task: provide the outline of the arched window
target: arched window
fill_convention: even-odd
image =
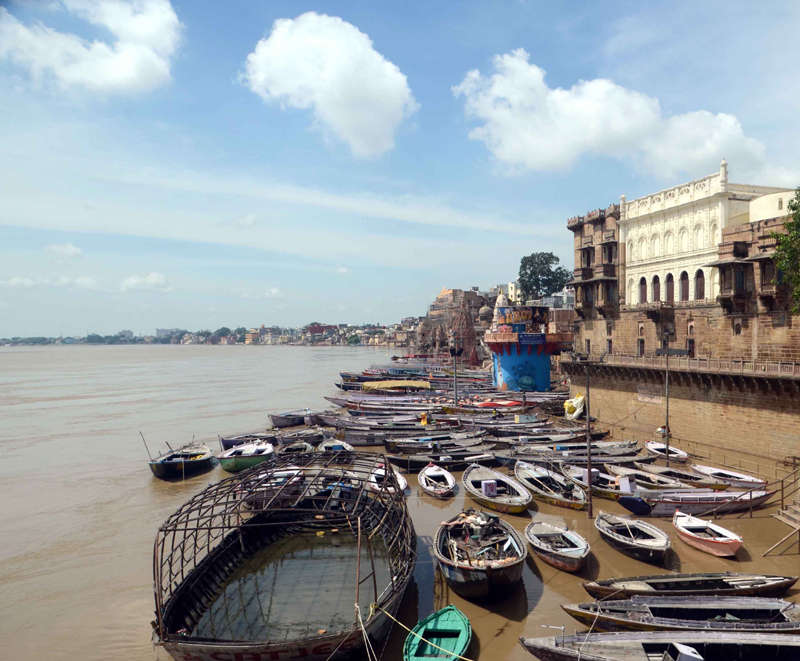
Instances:
[[[689,247],[688,243],[689,239],[689,235],[687,229],[681,229],[679,236],[679,251],[684,252],[688,251]]]
[[[705,299],[705,285],[704,274],[702,269],[698,269],[695,275],[695,300],[701,300]]]
[[[674,236],[670,231],[665,237],[665,254],[669,255],[674,253]]]
[[[682,271],[680,278],[680,301],[689,301],[689,277],[687,271]]]
[[[654,275],[652,281],[652,297],[654,302],[661,301],[660,292],[660,280],[658,275]]]
[[[666,284],[666,302],[674,302],[674,279],[671,273],[667,275]]]
[[[647,303],[647,282],[645,278],[641,276],[639,283],[639,303]]]
[[[736,323],[734,327],[734,335],[741,335],[741,325],[740,323]]]
[[[632,278],[628,280],[627,289],[627,304],[631,306],[634,302],[634,281]]]
[[[705,247],[704,242],[704,235],[702,226],[699,225],[695,227],[694,240],[694,249],[697,250],[701,249]]]
[[[719,231],[717,223],[712,223],[710,230],[710,239],[713,243],[713,246],[717,246],[720,242]]]
[[[626,257],[628,261],[632,261],[635,259],[634,244],[631,240],[627,246],[627,253],[628,253]]]
[[[638,248],[638,259],[643,260],[647,258],[646,245],[646,240],[643,236],[639,241]]]
[[[660,237],[656,234],[651,241],[651,257],[655,258],[660,256]]]

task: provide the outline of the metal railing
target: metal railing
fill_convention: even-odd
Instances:
[[[800,378],[800,363],[784,361],[765,361],[742,359],[727,359],[700,357],[696,358],[688,357],[670,357],[670,370],[689,372],[714,373],[762,377],[796,379]],[[617,354],[611,354],[606,356],[603,362],[607,365],[626,367],[658,369],[666,369],[666,357],[650,355],[641,356]],[[573,360],[571,356],[562,356],[562,363],[582,362]],[[591,354],[590,359],[599,359],[599,355]]]

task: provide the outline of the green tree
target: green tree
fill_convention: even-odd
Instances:
[[[86,342],[92,344],[103,344],[107,342],[103,337],[98,334],[93,333],[86,336]]]
[[[560,291],[572,277],[570,271],[563,267],[558,265],[560,260],[557,256],[550,252],[539,252],[523,257],[520,263],[518,278],[523,300],[534,298]]]
[[[361,342],[360,336],[354,334],[350,335],[347,339],[347,343],[350,345],[359,345]]]
[[[231,330],[227,327],[222,327],[218,329],[213,333],[214,338],[215,337],[226,337],[230,335],[231,335]]]
[[[791,294],[791,310],[793,314],[800,314],[800,187],[797,187],[794,198],[788,203],[789,219],[784,223],[785,233],[771,233],[777,241],[774,257],[776,266],[782,273],[783,283],[789,286]]]

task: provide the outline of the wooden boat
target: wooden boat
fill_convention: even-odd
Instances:
[[[595,519],[595,526],[603,539],[611,546],[622,553],[643,561],[654,562],[662,561],[671,547],[670,537],[654,525],[635,519],[628,519],[605,513],[601,511]]]
[[[399,455],[387,454],[386,457],[392,464],[409,472],[419,472],[429,464],[443,467],[450,471],[463,470],[472,464],[491,465],[497,465],[493,454],[484,452],[472,453],[445,453],[435,454],[423,454]]]
[[[254,443],[276,443],[276,434],[267,432],[266,433],[250,433],[227,437],[220,437],[219,441],[223,451],[228,450],[239,445]]]
[[[518,482],[490,468],[476,464],[472,464],[467,468],[462,476],[462,483],[468,495],[479,504],[504,513],[521,513],[527,510],[533,500],[530,493]],[[482,489],[485,482],[494,482],[496,488],[493,496]]]
[[[148,462],[153,475],[158,478],[167,480],[188,477],[208,470],[213,466],[214,456],[212,451],[206,446],[201,444],[189,443],[175,450],[171,449]]]
[[[321,452],[340,453],[353,453],[355,450],[351,444],[335,439],[328,439],[323,441],[317,446],[317,450]]]
[[[533,499],[554,505],[571,509],[580,510],[585,509],[587,505],[586,493],[582,488],[562,475],[543,466],[518,461],[515,465],[514,472],[516,479],[530,491]]]
[[[378,463],[370,475],[367,485],[373,492],[379,492],[384,490],[392,494],[398,492],[403,493],[408,486],[406,478],[389,466],[388,469],[395,479],[390,478],[386,465],[382,463]]]
[[[614,578],[584,583],[583,588],[595,599],[606,599],[610,597],[627,598],[639,595],[664,596],[778,596],[783,594],[797,582],[799,577],[727,572],[722,573],[685,573],[650,575],[622,578]]]
[[[666,661],[793,661],[800,658],[800,636],[766,633],[746,634],[731,632],[690,631],[665,632],[587,633],[539,638],[520,638],[520,645],[540,661],[645,661],[649,660]]]
[[[750,491],[711,491],[697,489],[684,491],[640,492],[636,495],[620,496],[618,503],[636,515],[672,516],[677,509],[692,514],[731,513],[755,510],[765,505],[776,492],[756,490]]]
[[[528,551],[523,540],[514,528],[496,515],[470,508],[440,525],[434,539],[433,552],[447,584],[458,594],[469,599],[494,599],[508,595],[512,589],[520,583]]]
[[[602,498],[610,500],[619,500],[619,498],[627,494],[632,494],[635,488],[635,482],[631,481],[624,481],[617,477],[601,472],[593,467],[592,483],[591,486],[593,495]],[[562,468],[563,475],[581,488],[585,490],[589,488],[587,481],[587,469],[579,467],[563,465]]]
[[[562,604],[562,609],[583,624],[599,631],[676,631],[681,630],[777,633],[800,634],[800,611],[793,603],[774,598],[748,597],[696,597],[692,596],[670,597],[637,596],[626,600],[608,600],[574,604]]]
[[[605,468],[610,474],[619,477],[627,477],[633,479],[638,488],[651,490],[672,489],[670,490],[691,488],[685,484],[674,479],[628,467],[610,465]]]
[[[218,458],[221,468],[226,471],[232,473],[251,468],[271,458],[274,454],[274,446],[270,443],[251,443],[236,446],[219,454]]]
[[[566,527],[555,526],[542,521],[536,521],[529,524],[525,530],[525,536],[538,557],[549,564],[563,571],[576,572],[582,568],[590,551],[590,545],[582,536]]]
[[[734,533],[710,521],[706,521],[681,512],[676,510],[673,519],[673,524],[679,536],[683,541],[697,549],[715,556],[724,557],[735,556],[737,551],[743,544],[742,538]]]
[[[446,498],[453,494],[456,482],[454,476],[444,468],[431,463],[421,470],[418,476],[418,482],[423,491],[437,498]]]
[[[645,441],[645,450],[650,454],[661,459],[669,459],[669,461],[681,463],[686,463],[689,457],[688,453],[670,445],[669,448],[669,455],[667,455],[667,446],[664,442],[650,441]]]
[[[321,417],[321,413],[317,411],[310,411],[303,416],[303,423],[310,427],[316,426],[320,426],[324,424]]]
[[[299,410],[281,413],[270,414],[269,417],[274,428],[283,428],[304,425],[304,417],[313,413],[309,408]]]
[[[448,606],[420,621],[406,639],[403,649],[403,661],[428,661],[433,658],[440,659],[444,661],[457,661],[458,657],[464,656],[472,639],[472,627],[467,617],[454,604]]]
[[[634,465],[638,470],[677,480],[685,485],[703,489],[724,490],[728,488],[729,484],[725,482],[715,480],[690,471],[671,467],[666,467],[636,462]]]
[[[277,453],[284,455],[311,453],[315,452],[314,446],[305,441],[295,441],[279,448]]]
[[[721,469],[703,465],[696,464],[692,464],[690,469],[701,475],[720,481],[725,482],[732,486],[750,489],[766,485],[767,481],[754,476],[725,469]]]

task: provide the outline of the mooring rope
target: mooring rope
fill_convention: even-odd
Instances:
[[[372,604],[371,607],[372,611],[377,610],[382,612],[397,624],[410,633],[424,642],[433,647],[446,653],[451,656],[462,660],[463,661],[472,661],[472,660],[457,654],[451,651],[441,647],[425,639],[391,615],[390,613],[381,608],[376,604]]]

